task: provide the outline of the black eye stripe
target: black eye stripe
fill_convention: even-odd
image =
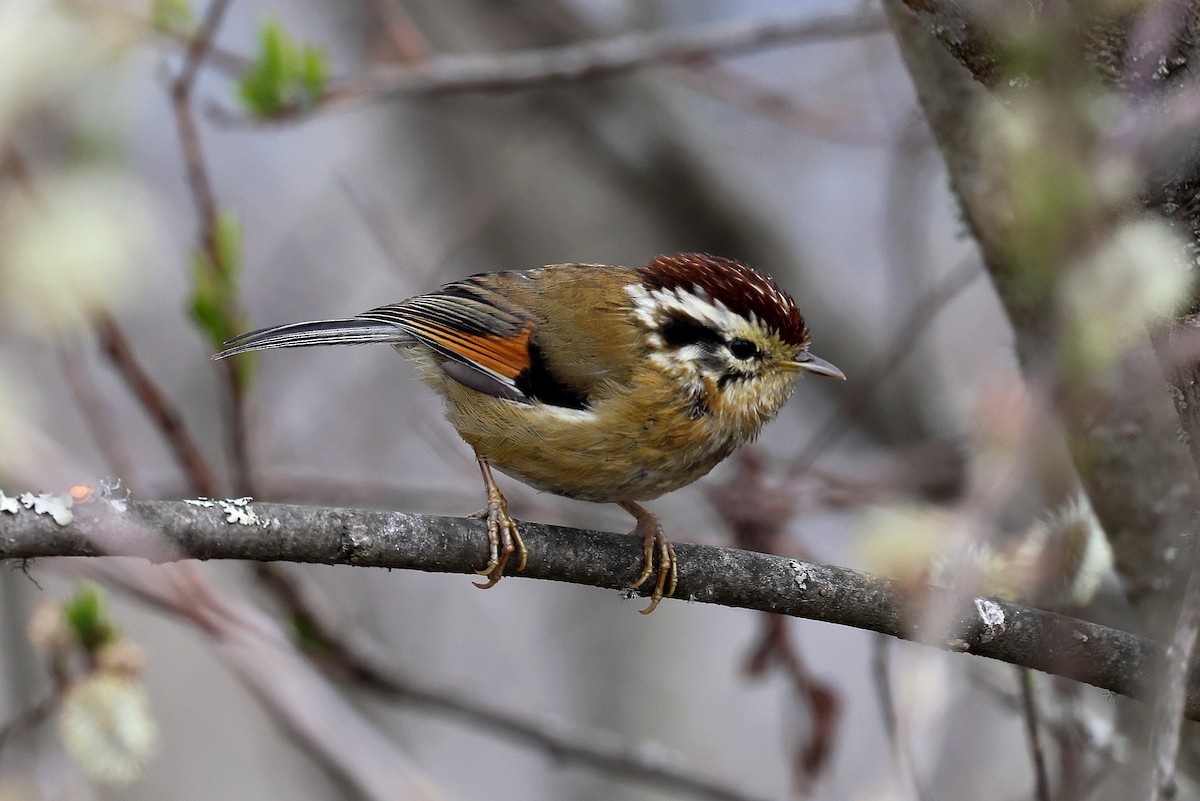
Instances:
[[[707,324],[683,314],[677,314],[666,321],[660,330],[660,334],[667,347],[678,348],[690,345],[703,345],[709,353],[714,353],[718,347],[724,346],[735,359],[748,360],[761,357],[761,351],[752,341],[739,337],[727,342],[719,331]]]
[[[665,343],[671,347],[681,347],[693,344],[707,344],[714,345],[723,343],[723,338],[715,329],[689,317],[680,315],[671,317],[662,327],[660,333]]]

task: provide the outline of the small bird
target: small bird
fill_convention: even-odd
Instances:
[[[423,380],[444,399],[448,421],[474,450],[487,494],[488,563],[476,574],[486,577],[485,589],[498,583],[515,552],[518,572],[526,566],[527,551],[492,474],[492,467],[537,489],[580,500],[616,503],[637,519],[633,534],[643,542],[643,568],[630,588],[638,588],[655,573],[655,583],[645,615],[676,590],[676,555],[657,518],[638,503],[691,484],[745,443],[753,439],[789,398],[801,371],[845,379],[836,366],[808,352],[810,335],[793,299],[768,278],[734,260],[702,254],[682,253],[658,257],[637,268],[590,264],[562,264],[527,270],[483,273],[447,284],[439,289],[345,319],[295,323],[253,331],[230,340],[214,360],[254,350],[336,344],[389,343],[413,359]]]

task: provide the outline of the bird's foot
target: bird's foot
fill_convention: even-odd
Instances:
[[[663,597],[669,597],[674,594],[677,582],[677,560],[674,547],[664,533],[656,516],[636,503],[624,502],[618,504],[635,516],[637,524],[632,534],[641,538],[643,542],[643,568],[637,579],[628,587],[636,589],[646,582],[655,571],[655,558],[656,552],[658,557],[657,572],[655,585],[650,597],[650,604],[640,611],[642,615],[652,613]]]
[[[474,583],[474,586],[484,589],[492,588],[502,577],[511,556],[516,553],[518,558],[517,571],[525,570],[527,556],[527,550],[519,534],[517,523],[508,512],[506,500],[492,478],[487,462],[481,459],[479,461],[488,495],[487,508],[470,516],[486,520],[489,546],[489,561],[482,570],[477,570],[476,574],[488,578],[486,583]]]

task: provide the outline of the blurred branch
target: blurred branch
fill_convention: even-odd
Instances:
[[[189,40],[184,63],[179,74],[171,83],[170,92],[185,161],[188,181],[201,223],[201,240],[206,249],[214,249],[217,205],[205,164],[197,126],[191,107],[192,92],[201,66],[209,52],[213,37],[231,0],[212,0],[197,34]]]
[[[1035,801],[1050,801],[1053,797],[1050,789],[1043,742],[1041,736],[1041,726],[1035,690],[1035,674],[1027,669],[1017,668],[1022,706],[1022,712],[1035,778]]]
[[[379,20],[382,25],[382,32],[395,58],[404,63],[413,63],[423,61],[431,55],[431,47],[423,34],[409,13],[395,0],[365,0],[365,4]]]
[[[306,653],[331,676],[387,698],[461,720],[475,730],[488,731],[509,741],[542,751],[559,764],[589,767],[607,775],[642,782],[685,795],[717,801],[754,801],[757,797],[727,785],[689,765],[656,742],[634,740],[612,732],[582,729],[557,720],[539,719],[513,709],[507,709],[484,697],[471,698],[460,689],[437,687],[419,682],[392,667],[379,647],[356,631],[327,620],[307,599],[301,585],[277,564],[262,564],[259,575],[288,608],[298,628],[305,632]]]
[[[1120,382],[1065,385],[1054,376],[1045,376],[1047,355],[1054,353],[1054,322],[1045,293],[1030,292],[1010,257],[1013,219],[1021,219],[988,176],[976,131],[980,106],[990,100],[984,86],[989,80],[957,48],[939,40],[938,14],[966,13],[962,3],[889,0],[884,4],[923,109],[938,144],[966,222],[979,245],[985,265],[1016,333],[1016,348],[1030,380],[1049,379],[1051,394],[1087,401],[1061,414],[1074,462],[1113,549],[1118,570],[1128,583],[1128,593],[1148,625],[1155,625],[1176,608],[1182,586],[1164,593],[1179,570],[1174,555],[1183,543],[1179,537],[1200,504],[1200,488],[1195,468],[1178,439],[1179,421],[1157,383],[1164,379],[1147,344],[1125,356],[1113,371],[1124,378]],[[961,27],[980,23],[966,18],[959,21],[960,45],[989,39],[987,34]],[[1200,437],[1200,427],[1193,432],[1185,416],[1184,427],[1193,438]],[[910,6],[921,6],[919,15],[912,12]]]
[[[299,651],[276,622],[255,607],[231,597],[209,583],[192,564],[167,565],[157,569],[143,563],[126,560],[89,560],[58,563],[60,572],[91,577],[118,588],[158,610],[174,615],[210,636],[216,652],[260,704],[271,720],[317,765],[345,786],[347,797],[369,801],[446,801],[447,795],[415,765],[413,758],[364,717],[362,711],[334,690]]]
[[[89,365],[81,352],[82,346],[77,340],[59,342],[57,349],[59,362],[76,404],[79,408],[90,436],[112,475],[118,477],[126,488],[136,491],[134,463],[127,450],[125,441],[120,435],[113,409],[102,396],[94,382]]]
[[[1010,43],[1006,75],[987,25],[1002,29],[1016,17],[972,17],[978,6],[946,0],[884,0],[900,49],[949,173],[950,182],[1015,332],[1017,352],[1029,383],[1054,398],[1072,459],[1110,542],[1125,594],[1141,617],[1139,629],[1178,642],[1194,602],[1180,600],[1195,591],[1186,571],[1195,561],[1194,517],[1199,504],[1200,420],[1194,408],[1200,376],[1195,351],[1186,344],[1195,322],[1186,316],[1153,328],[1150,342],[1138,341],[1111,369],[1117,380],[1069,374],[1063,366],[1062,285],[1055,282],[1089,253],[1099,252],[1112,232],[1152,211],[1189,239],[1184,252],[1198,253],[1200,213],[1193,129],[1187,132],[1188,149],[1167,147],[1162,132],[1191,114],[1195,27],[1178,15],[1184,7],[1174,2],[1129,6],[1121,18],[1097,19],[1105,7],[1093,4],[1054,4],[1024,11],[1019,25],[1008,25],[1008,35],[1023,31],[1027,39]],[[1005,164],[1003,139],[980,135],[980,119],[1021,121],[1014,108],[1027,99],[1046,112],[1030,137],[1051,147],[1049,129],[1059,144],[1045,174],[1055,181],[1068,174],[1082,175],[1088,202],[1077,205],[1049,203],[1059,211],[1043,214],[1016,198],[1017,183],[998,177]],[[1119,730],[1148,725],[1154,736],[1137,738],[1138,758],[1147,758],[1154,787],[1141,797],[1157,798],[1194,742],[1180,752],[1178,721],[1168,716],[1196,700],[1195,675],[1179,644],[1145,681],[1156,688],[1154,708],[1120,710]],[[1085,96],[1104,96],[1123,117],[1105,126],[1069,110],[1073,100]],[[1097,174],[1120,162],[1129,170],[1127,187],[1118,197],[1099,202]],[[1031,291],[1029,262],[1039,260],[1047,283]],[[1049,231],[1036,249],[1020,248],[1034,230]],[[1196,288],[1180,304],[1183,312],[1200,308]],[[1197,762],[1184,758],[1179,768],[1195,780]],[[987,88],[1001,88],[1006,100],[990,97]],[[1196,23],[1195,3],[1185,13]]]
[[[62,690],[57,690],[34,704],[7,722],[0,724],[0,758],[8,743],[23,732],[41,723],[55,711],[62,699]]]
[[[891,640],[880,634],[875,634],[872,644],[871,672],[885,733],[887,734],[894,767],[901,780],[906,779],[911,783],[912,796],[918,801],[927,801],[930,796],[918,774],[909,739],[902,727],[891,681]]]
[[[995,599],[970,598],[931,586],[919,595],[900,583],[856,571],[760,553],[678,543],[680,567],[677,598],[837,623],[1048,672],[1141,700],[1153,694],[1153,678],[1160,675],[1165,657],[1162,644],[1116,629]],[[225,501],[137,501],[114,505],[95,499],[75,505],[73,523],[61,527],[48,516],[23,509],[0,515],[0,560],[62,556],[137,556],[163,562],[189,558],[339,564],[470,574],[487,559],[484,523],[474,520],[384,512]],[[642,562],[641,546],[631,536],[525,522],[521,530],[531,558],[523,577],[623,590]],[[1200,686],[1193,672],[1184,709],[1188,718],[1200,719]],[[918,623],[930,607],[943,612],[948,623],[944,631],[922,631]]]
[[[816,427],[816,432],[792,460],[791,473],[798,475],[810,471],[821,454],[833,447],[851,430],[850,425],[863,412],[882,381],[903,364],[906,358],[913,353],[916,344],[945,308],[982,274],[977,263],[971,259],[963,262],[954,270],[936,283],[916,302],[889,340],[891,346],[872,361],[862,374],[870,376],[870,380],[860,382],[843,394],[837,410],[822,424]]]
[[[598,79],[653,65],[691,63],[770,47],[885,33],[888,27],[882,15],[873,13],[799,17],[792,15],[757,20],[724,22],[683,31],[640,32],[555,47],[534,48],[506,53],[432,56],[416,63],[378,67],[361,76],[347,79],[330,86],[318,110],[331,111],[391,97],[423,97],[519,91],[554,83]],[[225,108],[212,107],[215,119],[232,124],[243,124],[247,121]],[[308,109],[298,109],[275,120],[303,118]]]
[[[1163,2],[1122,6],[1118,4],[1076,4],[1070,8],[1087,34],[1078,40],[1079,52],[1072,53],[1106,83],[1124,85],[1136,94],[1147,94],[1152,86],[1178,73],[1187,74],[1187,59],[1176,51],[1176,45],[1186,44],[1191,32],[1187,25],[1196,21],[1196,6],[1186,0],[1168,0]],[[1009,75],[1002,54],[1012,35],[999,32],[995,23],[1003,17],[993,13],[997,8],[953,0],[898,0],[920,19],[927,31],[978,81],[989,88],[1001,86]],[[1055,24],[1064,8],[1049,5],[1026,8],[1027,22]]]
[[[1166,663],[1156,704],[1150,750],[1154,765],[1150,772],[1152,783],[1147,797],[1156,801],[1175,797],[1174,779],[1182,732],[1180,714],[1189,699],[1189,667],[1192,663],[1200,630],[1200,571],[1193,569],[1190,575],[1172,640],[1166,652]]]
[[[425,686],[389,668],[378,660],[366,660],[360,650],[355,656],[354,677],[360,685],[379,694],[462,720],[471,726],[504,737],[506,741],[541,750],[558,764],[585,766],[611,776],[645,783],[670,792],[717,801],[751,801],[762,797],[721,781],[686,763],[660,744],[600,730],[585,730],[560,721],[534,718],[483,699],[465,697],[461,690]]]
[[[852,111],[840,110],[825,103],[805,103],[791,95],[717,64],[705,63],[683,72],[681,76],[686,84],[720,101],[742,108],[748,112],[792,128],[808,135],[842,145],[869,148],[885,148],[892,137],[883,130],[878,120],[866,120],[862,110]]]
[[[217,491],[216,477],[186,425],[182,415],[138,362],[129,342],[112,316],[105,314],[97,317],[94,327],[102,348],[145,412],[161,433],[187,477],[194,493],[202,495],[215,495]]]
[[[196,37],[195,32],[181,27],[172,26],[168,20],[156,20],[119,0],[69,0],[68,4],[72,9],[95,16],[101,23],[115,21],[132,27],[146,35],[148,39],[162,44],[183,45],[186,49],[192,46]],[[236,77],[251,66],[252,60],[242,55],[216,46],[211,40],[210,34],[205,53],[205,63],[232,77]]]
[[[799,703],[807,713],[807,731],[791,738],[795,744],[792,758],[794,795],[807,798],[814,792],[820,775],[829,767],[834,741],[842,719],[842,701],[832,686],[814,675],[808,668],[783,616],[771,613],[759,616],[762,626],[758,641],[744,660],[744,670],[750,676],[762,679],[773,669],[784,675]],[[801,503],[798,493],[789,490],[778,475],[767,470],[764,461],[752,448],[741,450],[735,462],[736,468],[725,481],[711,486],[708,494],[711,505],[732,534],[735,545],[746,550],[777,555],[783,555],[786,529],[799,512]]]
[[[207,256],[207,264],[215,267],[224,263],[218,239],[218,206],[206,165],[198,127],[192,106],[193,92],[200,68],[211,51],[215,34],[223,19],[230,0],[211,0],[199,29],[189,42],[184,63],[179,73],[170,86],[170,95],[186,169],[187,178],[199,221],[199,246]],[[235,484],[240,492],[251,490],[245,414],[242,387],[233,361],[219,364],[231,407],[228,443],[235,471]],[[229,318],[237,317],[236,310],[229,310]]]
[[[921,19],[922,26],[939,41],[941,45],[981,83],[989,87],[998,83],[1002,70],[996,54],[997,42],[979,21],[974,5],[952,0],[889,0],[888,11],[893,13],[901,4]]]
[[[832,685],[816,676],[810,671],[793,637],[786,618],[776,614],[763,615],[764,626],[759,641],[746,661],[746,673],[762,679],[771,667],[776,667],[786,676],[796,697],[808,710],[807,738],[801,733],[795,738],[799,741],[792,759],[794,794],[797,798],[809,798],[815,793],[820,778],[829,768],[842,718],[842,698]]]

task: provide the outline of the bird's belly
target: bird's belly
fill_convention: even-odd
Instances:
[[[483,413],[478,403],[465,408],[450,404],[448,417],[461,436],[494,467],[537,489],[577,499],[598,502],[651,499],[697,481],[750,437],[734,431],[723,431],[710,420],[694,420],[670,407],[637,410],[637,414],[611,409],[577,411],[499,401],[487,404],[492,413]]]
[[[626,500],[649,500],[692,483],[707,473],[732,452],[735,446],[721,452],[691,449],[665,453],[653,453],[644,449],[624,455],[603,452],[589,453],[577,450],[556,454],[543,448],[531,454],[505,448],[500,456],[489,458],[489,462],[501,471],[537,489],[572,498],[596,502],[616,502]]]

